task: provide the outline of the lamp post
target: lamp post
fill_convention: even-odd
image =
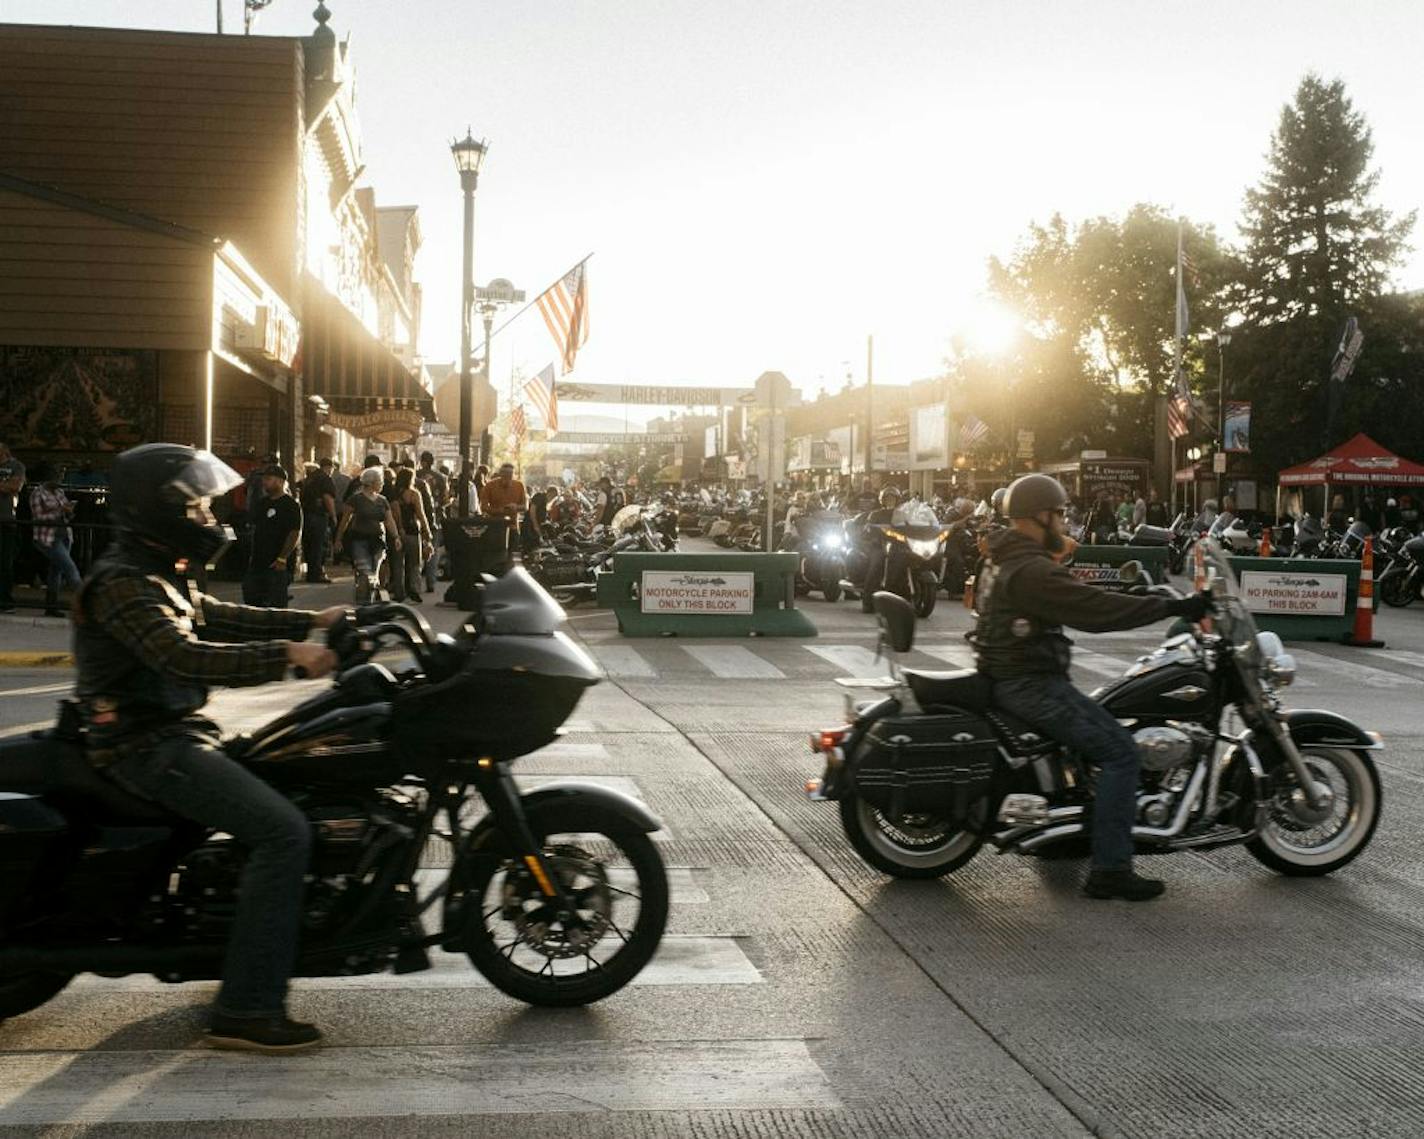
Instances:
[[[1226,451],[1226,441],[1224,431],[1224,356],[1226,347],[1230,344],[1232,337],[1228,331],[1222,330],[1217,333],[1216,338],[1219,354],[1219,380],[1218,403],[1219,418],[1218,431],[1219,445],[1222,451]]]
[[[451,143],[451,151],[459,174],[464,200],[462,298],[461,315],[461,359],[459,421],[459,447],[460,461],[458,516],[463,518],[469,515],[469,484],[472,470],[470,449],[473,412],[473,384],[471,357],[471,319],[473,304],[473,246],[474,198],[480,167],[488,147],[488,141],[475,139],[468,128],[466,138]]]

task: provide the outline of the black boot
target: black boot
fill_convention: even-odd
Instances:
[[[1161,895],[1165,889],[1164,882],[1137,875],[1132,869],[1108,870],[1093,868],[1089,873],[1082,891],[1088,897],[1099,899],[1109,899],[1118,898],[1131,901],[1146,901]]]
[[[256,1051],[266,1053],[289,1053],[307,1050],[321,1045],[322,1033],[313,1025],[294,1021],[283,1015],[264,1017],[234,1017],[214,1012],[205,1039],[209,1046],[220,1049]]]

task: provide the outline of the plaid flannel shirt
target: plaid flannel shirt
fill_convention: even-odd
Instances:
[[[51,490],[42,483],[33,487],[30,499],[31,512],[33,521],[32,538],[35,545],[48,548],[54,544],[67,519],[72,506],[62,490],[57,489]]]

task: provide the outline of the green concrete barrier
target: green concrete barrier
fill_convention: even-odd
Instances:
[[[1138,561],[1156,584],[1168,581],[1168,551],[1166,547],[1114,545],[1079,545],[1068,567],[1078,579],[1118,592],[1124,588],[1118,577],[1118,567],[1129,561]]]
[[[1361,562],[1344,560],[1230,557],[1229,562],[1238,579],[1242,595],[1259,629],[1275,632],[1285,640],[1342,641],[1352,636],[1361,574]]]
[[[806,614],[795,608],[794,586],[799,556],[790,552],[764,553],[620,553],[614,557],[612,569],[598,576],[597,605],[614,610],[621,632],[627,636],[817,636],[817,629]]]

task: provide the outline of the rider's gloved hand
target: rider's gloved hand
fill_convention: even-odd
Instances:
[[[1169,615],[1182,618],[1192,623],[1198,623],[1212,611],[1212,605],[1209,597],[1201,592],[1186,597],[1177,599],[1169,599],[1167,603],[1167,611]]]

